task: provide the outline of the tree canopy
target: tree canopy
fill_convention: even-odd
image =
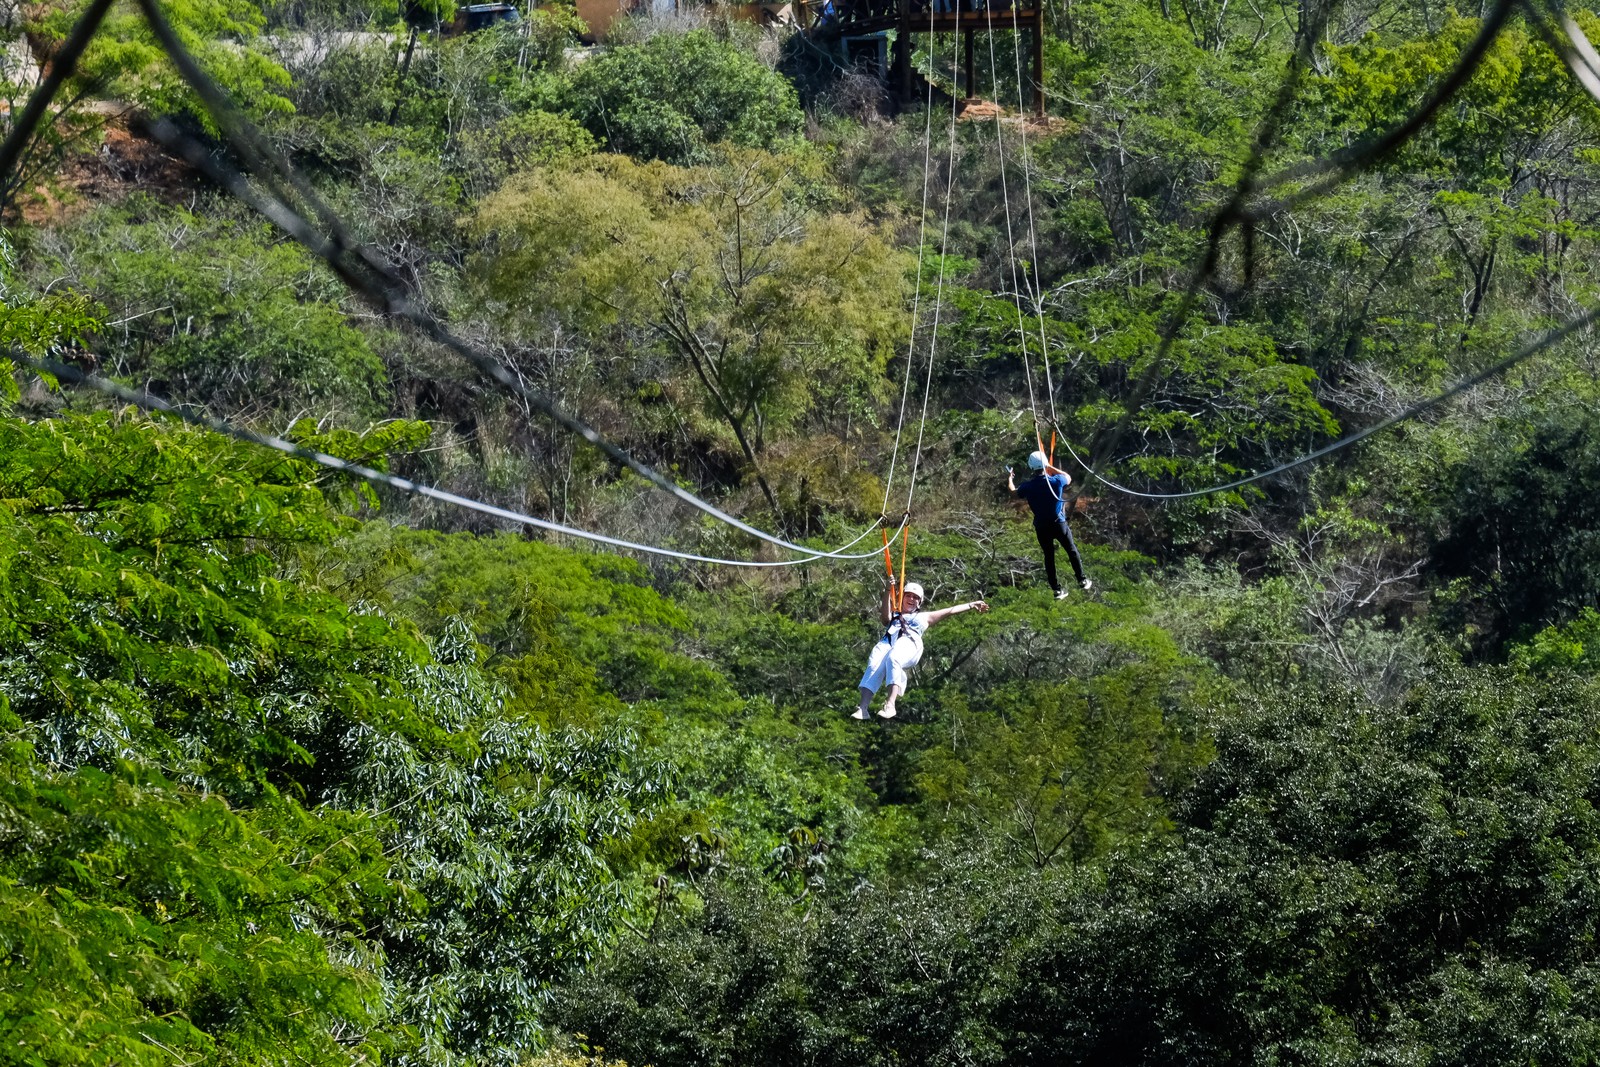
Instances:
[[[596,42],[568,3],[523,6],[476,30],[434,0],[184,0],[163,10],[258,131],[241,144],[179,78],[132,3],[116,4],[0,192],[0,1059],[8,1063],[622,1067],[636,1065],[1589,1063],[1600,1057],[1595,900],[1600,894],[1600,589],[1595,580],[1597,369],[1593,346],[1600,145],[1579,35],[1600,35],[1589,4],[1451,7],[1386,0],[1248,6],[1197,0],[1079,0],[1043,10],[1047,116],[1024,117],[1027,34],[972,28],[973,70],[957,34],[908,34],[917,101],[897,101],[864,43],[695,6],[631,13]],[[889,580],[920,582],[933,609],[985,601],[932,627],[893,720],[851,719]],[[1052,595],[1026,508],[1005,486],[1037,447],[1076,479],[1062,498],[1092,584]],[[25,5],[0,69],[7,132],[88,4]],[[659,490],[545,413],[553,403],[683,488],[756,527],[849,555],[800,561]],[[1575,321],[1532,357],[1349,447],[1235,491],[1171,500],[1369,430]],[[213,167],[304,211],[332,242],[307,246],[206,177]],[[208,428],[211,419],[400,476],[372,484]],[[618,553],[512,521],[514,511],[681,554]],[[181,413],[152,415],[73,383],[88,373]],[[500,363],[512,390],[460,357],[464,345]],[[350,291],[350,274],[381,278],[378,305]],[[742,570],[690,562],[695,554],[772,565]],[[465,511],[420,484],[500,508]]]

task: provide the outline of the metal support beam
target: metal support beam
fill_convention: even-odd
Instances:
[[[911,7],[910,0],[898,0],[898,25],[894,49],[895,82],[899,87],[899,95],[902,103],[910,103],[913,99],[911,54],[912,50]]]
[[[1033,71],[1034,93],[1033,104],[1036,115],[1042,118],[1045,114],[1045,99],[1043,65],[1043,19],[1042,12],[1036,12],[1033,29]]]
[[[968,99],[976,99],[977,93],[974,58],[975,52],[975,30],[967,28],[964,32],[964,67],[966,74],[966,95]],[[966,0],[957,0],[958,3]]]

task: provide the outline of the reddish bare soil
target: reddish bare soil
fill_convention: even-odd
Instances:
[[[1025,124],[1030,132],[1043,133],[1058,132],[1069,124],[1067,120],[1053,116],[1040,117],[1030,114],[1020,116],[993,101],[974,98],[961,101],[958,118],[965,121],[993,120],[998,116],[1002,122],[1015,125]]]
[[[187,200],[203,185],[201,177],[186,164],[167,155],[160,147],[128,130],[125,111],[110,117],[100,144],[71,157],[49,185],[40,184],[23,197],[21,216],[32,225],[65,221],[100,204],[117,202],[137,191],[175,202]]]

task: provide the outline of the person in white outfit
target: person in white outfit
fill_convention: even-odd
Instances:
[[[951,615],[971,610],[982,613],[988,610],[987,603],[980,600],[929,612],[920,611],[925,593],[919,583],[909,582],[904,586],[901,608],[897,613],[892,606],[892,586],[885,591],[881,615],[887,631],[873,648],[867,669],[860,683],[860,705],[852,718],[868,720],[871,701],[879,688],[887,681],[888,697],[877,715],[886,719],[896,716],[896,700],[906,689],[909,671],[916,666],[922,655],[924,634],[935,623]]]

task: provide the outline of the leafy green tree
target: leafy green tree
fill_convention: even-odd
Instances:
[[[1500,425],[1459,468],[1444,509],[1446,526],[1432,552],[1434,574],[1443,579],[1466,579],[1452,614],[1481,628],[1482,640],[1491,650],[1497,642],[1571,619],[1600,600],[1593,532],[1600,471],[1593,461],[1600,421],[1586,408],[1557,407],[1528,422],[1508,421]]]
[[[385,1011],[363,972],[362,917],[390,897],[375,826],[368,817],[331,809],[316,820],[302,806],[318,717],[382,721],[399,708],[373,685],[372,659],[415,654],[414,641],[272,576],[264,546],[333,537],[340,524],[296,465],[187,431],[164,436],[146,421],[101,415],[35,424],[0,418],[0,690],[6,775],[6,944],[21,969],[7,968],[8,1026],[46,1062],[90,1051],[153,1063],[188,1054],[237,1063],[274,1062],[293,1053],[319,1063],[353,1062],[378,1050],[371,1033]]]
[[[1447,107],[1386,165],[1408,173],[1450,173],[1453,185],[1493,193],[1518,186],[1532,171],[1547,166],[1546,153],[1593,145],[1600,113],[1538,31],[1513,23],[1497,36],[1480,66],[1456,99],[1457,107]],[[1479,19],[1452,14],[1434,33],[1397,41],[1372,36],[1354,44],[1328,49],[1333,71],[1319,86],[1333,110],[1329,133],[1337,138],[1352,129],[1373,130],[1395,125],[1416,106],[1426,88],[1443,78],[1479,32]],[[1591,32],[1599,23],[1591,11],[1578,16]]]
[[[861,216],[814,207],[816,166],[808,159],[729,149],[712,165],[688,169],[601,155],[564,168],[527,172],[485,201],[473,223],[489,250],[472,268],[488,311],[534,332],[553,311],[585,329],[639,329],[675,362],[673,392],[692,390],[695,406],[727,430],[774,512],[785,513],[761,463],[769,440],[814,412],[819,402],[873,390],[902,326],[898,300],[904,263],[880,230]]]
[[[1083,860],[1159,832],[1167,827],[1160,789],[1181,778],[1188,761],[1179,731],[1162,714],[1161,691],[1173,681],[1152,671],[1127,669],[1102,675],[1087,684],[1036,685],[988,695],[980,711],[954,712],[948,728],[953,741],[925,752],[919,779],[924,804],[949,834],[987,840],[996,851],[1038,868]]]
[[[28,144],[21,146],[17,165],[0,180],[0,205],[12,206],[20,193],[41,181],[51,185],[66,163],[96,142],[106,120],[87,106],[93,97],[109,97],[163,116],[182,116],[215,133],[208,113],[165,56],[135,4],[125,1],[112,7]],[[243,107],[258,115],[280,113],[292,107],[284,94],[290,75],[258,46],[263,21],[259,7],[248,0],[176,0],[161,7],[181,42]],[[0,95],[8,103],[0,132],[8,135],[27,98],[42,84],[44,69],[89,6],[88,0],[71,0],[65,3],[9,5],[3,14],[6,28],[20,44],[0,58]]]
[[[611,150],[642,159],[657,159],[682,166],[710,161],[710,147],[722,142],[769,150],[798,135],[803,118],[794,89],[787,80],[732,43],[701,29],[683,33],[658,33],[639,44],[621,45],[578,66],[562,96],[565,109]]]
[[[474,667],[478,648],[465,627],[455,623],[434,643],[435,661],[407,671],[398,680],[443,734],[434,737],[357,727],[342,738],[343,752],[318,760],[337,769],[325,807],[397,814],[384,831],[390,876],[405,887],[407,898],[368,930],[382,954],[388,1006],[417,1036],[410,1054],[427,1063],[464,1055],[495,1063],[512,1063],[540,1042],[547,985],[567,970],[592,959],[613,941],[626,917],[638,912],[641,890],[625,845],[670,793],[673,775],[637,732],[616,724],[590,730],[545,730],[529,715],[507,714],[507,692]]]
[[[1217,721],[1216,758],[1173,803],[1174,835],[1059,874],[1018,872],[978,848],[941,854],[921,877],[808,901],[809,915],[734,883],[708,894],[706,908],[648,940],[626,941],[612,958],[560,992],[558,1018],[633,1061],[670,1064],[780,1061],[801,1051],[813,1063],[1210,1063],[1410,1061],[1467,1064],[1530,1055],[1554,1062],[1582,1061],[1596,1050],[1592,897],[1600,872],[1594,860],[1600,827],[1591,799],[1597,756],[1593,745],[1571,743],[1595,728],[1592,687],[1567,680],[1540,683],[1496,668],[1434,672],[1399,706],[1377,707],[1351,695],[1300,689],[1226,711]]]
[[[245,109],[258,115],[286,112],[292,108],[284,93],[290,81],[288,74],[260,47],[259,36],[265,22],[259,5],[246,0],[176,0],[161,7],[178,38],[209,74]],[[192,89],[178,75],[135,5],[124,2],[115,6],[78,66],[79,82],[106,95],[132,103],[158,115],[183,116],[214,132],[212,121]],[[76,2],[50,8],[36,29],[44,42],[63,40],[87,3]]]
[[[1570,670],[1591,674],[1600,669],[1600,612],[1586,606],[1569,622],[1544,628],[1527,641],[1512,647],[1508,658],[1512,664],[1524,670],[1541,673]]]
[[[69,277],[74,287],[104,305],[113,324],[98,332],[99,354],[107,370],[149,384],[168,397],[214,404],[228,412],[315,400],[339,405],[349,416],[374,412],[385,382],[384,369],[364,335],[352,326],[340,303],[344,289],[297,245],[279,238],[268,226],[209,218],[139,199],[122,208],[107,208],[52,236],[31,271]]]
[[[996,1064],[1005,1062],[1004,1035],[988,1022],[993,1005],[1003,993],[1010,949],[1036,920],[1040,885],[1036,875],[1000,870],[980,854],[939,854],[936,873],[914,885],[835,894],[802,912],[735,880],[710,889],[704,910],[649,940],[628,940],[599,968],[559,991],[555,1014],[564,1027],[584,1033],[632,1061],[669,1065],[807,1061],[819,1064]]]
[[[87,344],[90,337],[103,328],[104,310],[82,293],[68,290],[41,294],[31,289],[20,276],[14,249],[8,243],[0,242],[0,414],[6,411],[6,402],[18,399],[15,364],[4,355],[16,349],[34,356],[60,357]]]
[[[0,705],[6,755],[0,758],[0,809],[5,815],[0,881],[0,1033],[14,1062],[167,1064],[177,1057],[224,1064],[279,1064],[287,1055],[316,1064],[354,1064],[389,1045],[375,1026],[383,1015],[364,947],[356,937],[329,934],[340,924],[358,925],[363,911],[384,898],[381,858],[360,817],[311,819],[292,802],[273,800],[249,812],[237,812],[220,798],[179,787],[130,764],[59,772],[36,763],[27,745],[16,741],[20,721]],[[343,850],[338,862],[302,865],[301,848]]]
[[[1304,693],[1265,702],[1220,726],[1216,759],[1173,812],[1181,833],[1161,852],[1113,864],[1101,885],[1064,893],[1021,956],[1000,1025],[1012,1033],[1011,1062],[1259,1062],[1293,1057],[1328,1063],[1427,1056],[1431,1063],[1462,1064],[1520,1057],[1564,1062],[1592,1055],[1599,1036],[1593,1024],[1594,962],[1583,918],[1595,878],[1594,748],[1561,740],[1587,733],[1593,694],[1568,682],[1520,681],[1506,671],[1435,672],[1399,707],[1377,708],[1346,697]]]
[[[671,773],[623,723],[555,729],[558,681],[517,701],[478,665],[480,647],[463,626],[440,619],[433,640],[368,603],[352,607],[295,561],[341,551],[354,524],[334,509],[306,464],[200,432],[102,413],[34,423],[0,418],[0,743],[5,744],[7,837],[28,847],[5,849],[0,937],[35,980],[0,984],[16,1011],[17,1037],[51,1049],[104,1045],[138,1062],[161,1062],[162,1044],[225,1062],[354,1062],[386,1050],[435,1061],[468,1054],[507,1064],[537,1042],[545,985],[562,970],[593,956],[637,909],[639,859],[624,847],[670,791]],[[394,422],[369,434],[302,435],[311,445],[372,462],[419,439],[416,426]],[[79,1004],[75,1025],[50,1034],[50,1018]]]

